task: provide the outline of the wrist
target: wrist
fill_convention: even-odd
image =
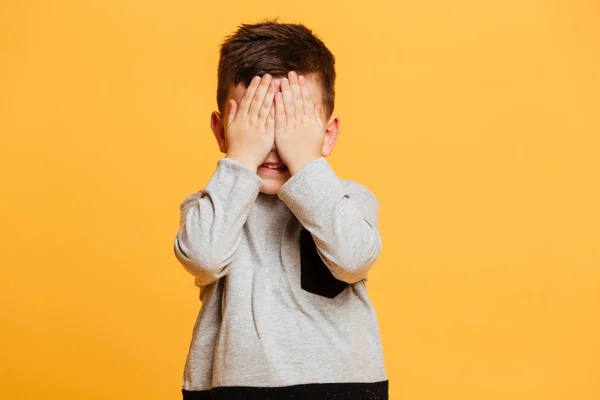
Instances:
[[[227,154],[225,157],[237,162],[242,165],[255,172],[257,171],[259,164],[255,161],[250,158],[242,156],[237,155]]]
[[[297,171],[301,169],[308,164],[313,161],[317,159],[322,158],[321,156],[309,156],[294,161],[288,164],[287,164],[290,175],[294,175]]]

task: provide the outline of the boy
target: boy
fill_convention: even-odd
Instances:
[[[388,399],[388,386],[377,319],[366,289],[367,274],[380,252],[382,243],[378,230],[378,201],[366,187],[356,182],[338,178],[325,159],[332,151],[339,134],[339,117],[333,116],[335,71],[334,57],[321,40],[303,25],[267,21],[252,25],[242,25],[236,33],[226,39],[221,48],[218,75],[218,111],[211,114],[211,127],[224,158],[218,159],[216,169],[205,188],[187,197],[181,205],[181,225],[174,242],[175,256],[192,276],[200,290],[201,308],[195,324],[184,371],[182,391],[184,399],[371,399]]]

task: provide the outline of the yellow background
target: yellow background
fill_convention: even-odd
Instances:
[[[209,129],[209,113],[214,110],[219,43],[241,23],[279,16],[281,22],[304,22],[324,40],[337,57],[337,114],[341,117],[342,133],[330,161],[338,176],[366,184],[381,201],[380,225],[384,248],[370,275],[369,288],[380,322],[392,400],[443,399],[600,400],[600,138],[600,2],[591,1],[422,1],[136,1],[130,0],[42,1],[3,1],[0,11],[0,133],[2,271],[0,293],[2,305],[0,388],[2,399],[179,399],[183,367],[200,302],[193,278],[176,262],[171,245],[178,228],[180,201],[207,183],[221,154]]]

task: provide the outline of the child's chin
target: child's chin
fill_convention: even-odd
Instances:
[[[281,187],[287,180],[287,176],[279,179],[275,179],[262,177],[264,185],[265,186],[261,189],[261,193],[274,195],[278,193]]]

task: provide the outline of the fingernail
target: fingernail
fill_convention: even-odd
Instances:
[[[295,71],[290,71],[290,77],[295,77],[296,75]]]
[[[260,76],[256,76],[252,79],[256,82],[257,82],[261,79]]]
[[[268,74],[266,74],[262,77],[265,79],[270,79],[271,77],[271,75],[267,73]]]

